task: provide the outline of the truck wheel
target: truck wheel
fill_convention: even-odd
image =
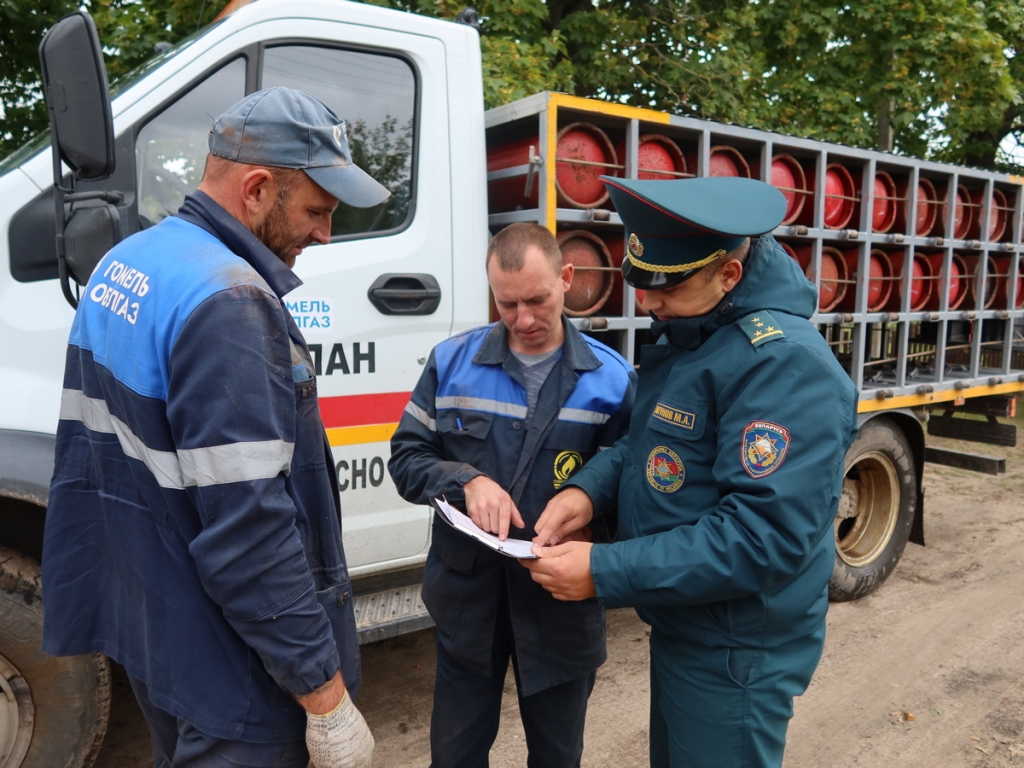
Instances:
[[[873,592],[888,578],[902,555],[910,534],[917,502],[915,464],[910,445],[897,424],[891,418],[879,417],[861,427],[846,455],[843,486],[835,522],[836,560],[829,586],[829,598],[834,601],[853,600]]]
[[[0,768],[89,768],[94,761],[105,733],[109,714],[110,680],[109,662],[101,655],[56,658],[41,651],[42,623],[39,566],[34,560],[0,546]]]

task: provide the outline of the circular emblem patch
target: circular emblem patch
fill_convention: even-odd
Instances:
[[[561,488],[571,475],[575,473],[584,462],[580,453],[566,450],[561,452],[556,456],[553,469],[554,473],[554,488],[558,489]]]
[[[651,452],[648,457],[646,473],[649,484],[659,492],[668,493],[676,492],[682,485],[685,478],[685,468],[681,459],[675,452],[665,446],[656,446]]]

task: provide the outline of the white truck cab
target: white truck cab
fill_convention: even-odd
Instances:
[[[346,554],[354,578],[369,577],[377,601],[362,605],[361,640],[374,639],[429,622],[418,600],[417,570],[429,547],[429,508],[410,506],[399,497],[386,470],[390,438],[432,347],[453,333],[488,322],[488,294],[483,259],[488,237],[482,82],[478,32],[474,28],[358,3],[330,0],[260,0],[244,6],[162,54],[111,88],[116,168],[108,180],[78,183],[77,191],[106,191],[116,206],[123,237],[172,215],[202,177],[209,130],[216,116],[250,92],[280,84],[312,93],[347,121],[355,161],[392,191],[392,199],[372,210],[338,207],[331,244],[306,249],[294,270],[305,283],[285,299],[309,344],[316,364],[321,407],[340,482]],[[0,768],[85,764],[105,730],[105,660],[51,660],[38,650],[41,615],[38,592],[38,564],[68,335],[74,314],[59,286],[55,241],[52,154],[45,135],[0,163],[0,458]],[[62,671],[70,681],[63,692],[45,691],[42,679]],[[74,706],[53,707],[46,696],[74,698]]]

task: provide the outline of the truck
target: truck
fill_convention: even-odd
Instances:
[[[829,596],[852,600],[878,588],[895,567],[908,541],[924,544],[922,470],[926,460],[998,474],[999,460],[926,446],[926,433],[1013,445],[1015,397],[1024,387],[1022,236],[1024,179],[558,93],[541,93],[485,112],[478,27],[470,10],[453,23],[359,3],[328,0],[235,0],[213,23],[158,55],[108,89],[94,29],[83,15],[42,44],[44,83],[54,129],[0,161],[0,635],[0,768],[92,765],[103,738],[109,712],[110,670],[105,657],[51,658],[42,653],[39,567],[67,341],[75,302],[97,301],[128,314],[137,279],[106,264],[103,282],[83,293],[92,268],[111,244],[172,214],[200,181],[212,119],[248,93],[280,84],[316,95],[346,120],[355,160],[394,193],[389,201],[369,211],[338,206],[330,244],[307,249],[295,267],[304,284],[287,297],[288,308],[308,340],[342,497],[344,541],[354,585],[361,643],[431,626],[418,593],[433,512],[400,499],[386,471],[391,437],[433,345],[458,332],[493,321],[483,259],[489,235],[513,221],[535,221],[555,232],[577,275],[566,308],[574,323],[637,362],[650,325],[618,271],[624,251],[622,223],[596,181],[600,172],[640,179],[742,174],[774,183],[787,196],[787,218],[773,233],[819,290],[819,309],[812,319],[858,388],[860,430],[847,456],[842,498],[835,522],[837,555]]]

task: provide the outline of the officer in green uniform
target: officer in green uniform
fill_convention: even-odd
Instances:
[[[638,181],[604,178],[629,235],[624,280],[645,292],[641,305],[652,315],[658,343],[643,348],[636,399],[628,436],[589,461],[548,505],[538,523],[534,549],[541,559],[521,562],[557,599],[578,600],[595,595],[607,607],[633,606],[651,628],[651,766],[694,767],[781,766],[793,698],[807,688],[823,648],[828,583],[835,557],[833,525],[844,474],[844,456],[856,430],[855,387],[809,319],[816,306],[815,289],[770,234],[785,214],[783,194],[763,182],[732,178]],[[613,544],[559,543],[568,533],[618,508],[619,540]]]

